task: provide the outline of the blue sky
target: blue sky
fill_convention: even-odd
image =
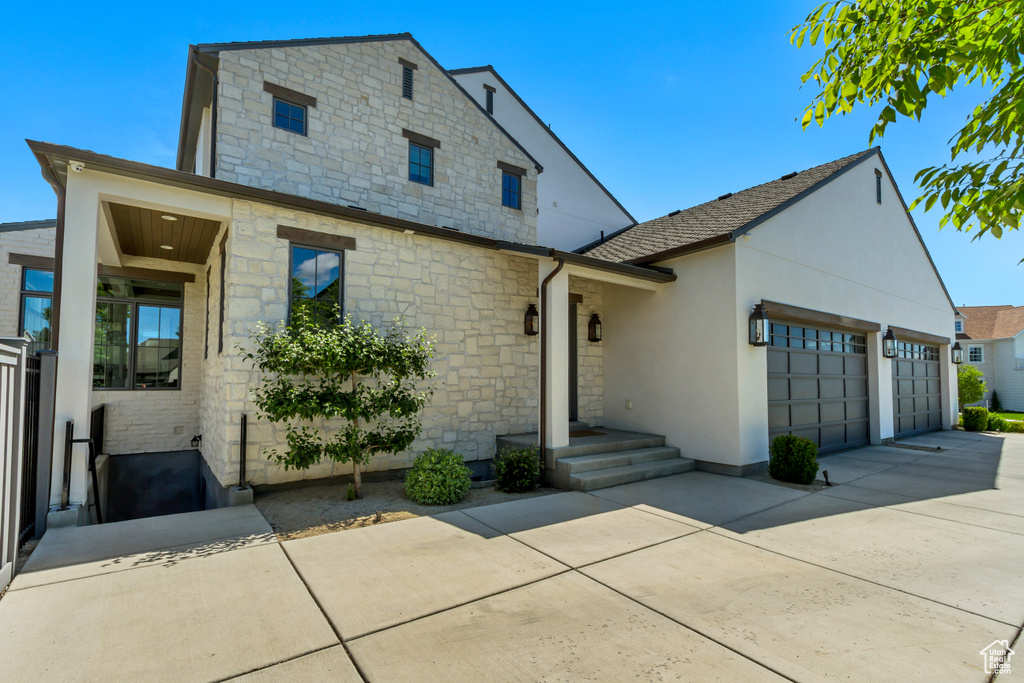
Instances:
[[[409,32],[447,69],[492,63],[502,75],[639,220],[645,220],[864,149],[874,117],[868,110],[803,132],[796,121],[812,91],[801,90],[799,77],[814,60],[814,53],[790,46],[787,31],[813,7],[813,1],[736,2],[726,3],[457,4],[347,3],[214,3],[198,6],[158,3],[147,4],[17,3],[6,6],[2,34],[4,105],[0,110],[0,222],[52,217],[56,211],[54,199],[23,139],[34,138],[166,166],[174,163],[188,43]],[[987,237],[977,242],[951,228],[938,231],[939,212],[916,211],[915,220],[957,305],[1023,304],[1024,237],[1017,231],[999,241]],[[912,177],[919,168],[949,161],[947,142],[985,92],[976,87],[932,104],[921,123],[898,121],[880,144],[908,203],[917,196]]]

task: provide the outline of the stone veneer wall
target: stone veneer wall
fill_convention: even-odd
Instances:
[[[345,253],[345,300],[347,312],[380,326],[402,315],[411,329],[426,328],[436,339],[436,393],[423,415],[424,430],[410,452],[375,457],[367,467],[368,472],[408,467],[417,453],[430,446],[451,448],[469,460],[492,458],[497,435],[537,430],[539,338],[523,335],[523,316],[529,302],[537,303],[537,267],[534,261],[509,254],[236,200],[230,236],[227,242],[228,272],[225,350],[219,359],[212,339],[202,410],[205,456],[219,480],[227,486],[237,481],[238,419],[243,412],[249,413],[248,479],[257,485],[351,473],[351,467],[325,462],[306,471],[286,471],[268,460],[265,451],[284,444],[284,429],[258,420],[248,392],[259,379],[234,349],[237,344],[248,345],[250,332],[259,321],[282,321],[287,311],[288,243],[275,237],[278,224],[355,237],[357,249]],[[600,422],[601,345],[581,345],[581,371],[587,379],[581,392],[581,418]],[[600,287],[581,280],[573,287],[585,296],[579,317],[584,329],[592,307],[600,307]]]
[[[14,253],[53,258],[56,228],[42,228],[30,230],[12,231],[0,233],[0,337],[20,337],[19,320],[20,314],[22,266],[9,264],[9,254]]]
[[[592,426],[603,425],[603,343],[592,343],[588,341],[588,325],[592,313],[597,313],[603,317],[603,283],[578,277],[571,276],[569,285],[570,293],[583,294],[583,302],[577,306],[577,354],[578,376],[578,419]]]
[[[433,225],[453,227],[474,234],[531,244],[536,243],[536,170],[523,152],[442,72],[411,41],[399,40],[348,44],[224,51],[219,54],[219,115],[217,133],[217,178],[343,205],[356,205],[374,212]],[[264,80],[316,98],[317,106],[308,108],[307,136],[272,127],[272,95],[263,91]],[[401,135],[405,128],[441,141],[435,152],[433,187],[408,181],[408,140]],[[500,160],[529,170],[523,182],[522,211],[502,207]],[[402,68],[399,57],[415,63],[413,100],[402,98]]]
[[[200,401],[203,390],[204,362],[203,355],[203,334],[205,322],[205,269],[197,266],[147,258],[125,257],[123,266],[192,272],[196,281],[185,285],[182,319],[183,346],[182,351],[182,381],[180,390],[105,390],[92,392],[91,401],[93,406],[106,404],[104,438],[104,452],[111,454],[130,454],[190,449],[193,435],[201,433],[200,418]]]

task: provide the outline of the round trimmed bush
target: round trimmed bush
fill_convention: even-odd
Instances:
[[[988,431],[1001,431],[1005,432],[1007,429],[1007,421],[994,413],[990,413],[988,417],[987,428]]]
[[[500,491],[514,493],[530,491],[536,488],[540,475],[540,468],[539,459],[536,448],[528,448],[505,450],[495,461],[496,480],[495,488]]]
[[[982,431],[988,428],[989,420],[989,414],[987,408],[978,406],[973,407],[965,407],[962,411],[962,422],[963,428],[967,431]]]
[[[405,491],[407,496],[415,502],[428,505],[447,505],[458,503],[471,488],[471,474],[462,457],[450,450],[430,448],[416,458],[405,480]]]
[[[817,447],[810,439],[792,435],[780,435],[772,441],[770,449],[769,472],[770,476],[781,481],[805,485],[812,483],[818,471],[817,452]]]

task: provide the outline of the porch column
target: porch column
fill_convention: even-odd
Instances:
[[[568,269],[564,268],[547,283],[547,307],[540,310],[540,333],[547,336],[546,382],[546,394],[545,421],[547,426],[545,447],[551,448],[567,446],[569,442],[569,281]],[[539,286],[544,288],[544,279],[557,268],[557,262],[541,260],[539,264]]]
[[[50,505],[60,505],[64,468],[65,425],[67,420],[75,420],[75,438],[87,438],[90,424],[97,273],[97,235],[100,207],[98,196],[86,177],[91,171],[69,172],[67,178],[64,231],[62,258],[58,267],[62,268],[59,315],[60,333],[58,355],[54,418],[53,461],[51,476]],[[77,444],[73,447],[70,489],[70,505],[82,505],[87,498],[87,444]]]

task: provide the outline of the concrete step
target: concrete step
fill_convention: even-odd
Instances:
[[[647,462],[666,460],[680,457],[679,449],[671,447],[661,446],[623,451],[619,451],[563,458],[557,460],[557,467],[571,475],[586,472],[625,466]]]
[[[569,485],[572,490],[586,492],[614,486],[684,473],[695,469],[697,464],[692,460],[684,458],[674,458],[667,460],[659,460],[574,474],[569,476]]]
[[[578,456],[635,450],[653,447],[660,447],[665,445],[665,436],[623,432],[601,429],[602,435],[598,436],[572,438],[571,445],[548,450],[558,459],[568,458]]]

